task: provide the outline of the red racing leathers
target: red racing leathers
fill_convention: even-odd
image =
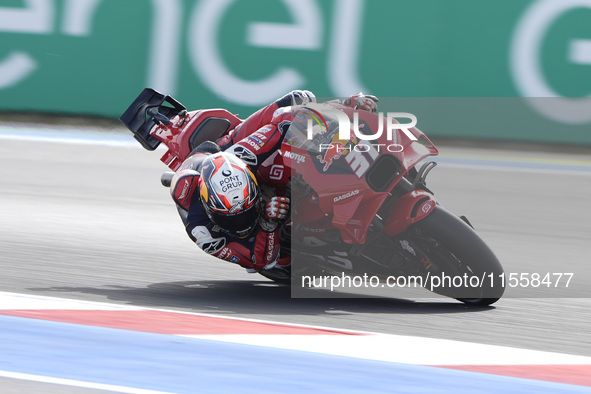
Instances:
[[[215,153],[218,148],[215,144],[205,144],[196,149],[183,163],[173,178],[171,185],[171,194],[176,203],[188,233],[192,240],[204,251],[221,259],[236,263],[248,269],[260,270],[273,266],[278,260],[280,251],[279,232],[280,226],[268,226],[263,213],[257,226],[246,238],[239,238],[223,232],[211,222],[201,204],[199,196],[199,172],[202,161],[208,154]],[[314,100],[314,96],[310,92],[295,91],[254,113],[227,135],[217,142],[221,150],[232,153],[242,160],[256,174],[259,166],[280,147],[290,125],[290,114],[273,116],[279,108]],[[282,262],[287,263],[290,259],[283,259]]]

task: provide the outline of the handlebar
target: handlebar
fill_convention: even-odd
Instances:
[[[147,114],[153,118],[156,122],[167,125],[173,124],[172,123],[169,118],[159,112],[157,108],[150,108],[147,110]]]

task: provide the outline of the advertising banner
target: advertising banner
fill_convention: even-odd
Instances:
[[[453,129],[432,127],[429,135],[585,144],[591,146],[591,29],[591,0],[502,0],[491,2],[464,0],[422,0],[408,1],[368,0],[5,0],[0,7],[0,110],[119,117],[129,102],[146,86],[176,97],[190,109],[223,107],[244,117],[292,89],[309,89],[321,97],[344,97],[361,90],[381,97],[433,98],[436,111],[445,113],[448,97],[455,112],[458,98],[486,97],[484,101],[465,99],[464,117],[491,103],[499,110],[494,98],[514,98],[506,109],[519,117],[528,127],[514,127],[500,114],[487,125],[459,121]],[[410,105],[399,110],[413,113],[412,100],[400,99]]]

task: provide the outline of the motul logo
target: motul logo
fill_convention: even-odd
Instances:
[[[284,157],[288,158],[297,162],[297,164],[300,164],[301,162],[305,162],[305,158],[307,158],[303,155],[298,154],[288,151],[286,151],[283,153]]]

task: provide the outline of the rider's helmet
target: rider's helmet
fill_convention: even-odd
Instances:
[[[260,193],[256,179],[246,164],[233,154],[225,152],[220,152],[209,156],[203,162],[201,168],[201,175],[199,183],[201,202],[210,220],[224,232],[237,237],[247,237],[255,227],[260,213]]]

